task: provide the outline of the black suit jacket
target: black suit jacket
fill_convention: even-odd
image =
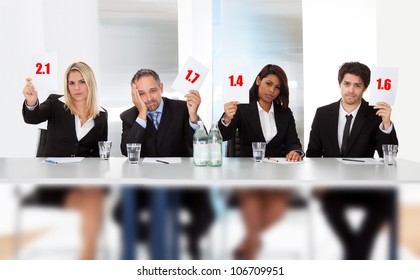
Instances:
[[[235,132],[238,128],[240,141],[240,157],[252,157],[252,142],[266,142],[260,122],[258,108],[255,100],[248,104],[239,104],[235,115],[231,122],[227,127],[221,123],[223,116],[220,119],[218,125],[224,141],[229,140],[235,136]],[[278,106],[274,106],[274,116],[277,129],[277,133],[270,142],[267,143],[265,156],[270,157],[284,157],[289,151],[296,150],[302,152],[301,144],[297,134],[295,122],[292,111],[288,108],[282,112]]]
[[[376,115],[377,110],[368,105],[366,101],[362,99],[362,103],[354,121],[349,140],[347,151],[345,155],[341,155],[339,147],[337,134],[338,128],[338,117],[340,105],[340,101],[318,108],[315,115],[311,129],[308,147],[306,154],[309,157],[373,157],[376,149],[380,157],[383,157],[382,144],[398,144],[398,140],[396,134],[395,125],[390,134],[383,133],[379,128],[382,118]]]
[[[194,131],[191,127],[189,121],[189,116],[187,106],[185,101],[173,100],[163,97],[164,105],[161,118],[158,129],[156,130],[151,120],[147,117],[147,124],[145,129],[136,122],[138,115],[138,111],[135,106],[123,112],[120,116],[123,123],[123,127],[121,143],[121,151],[123,155],[127,155],[126,143],[141,143],[141,157],[192,157],[192,142]]]
[[[94,120],[95,124],[85,137],[79,140],[77,139],[75,125],[75,116],[71,114],[70,110],[64,108],[64,103],[59,100],[62,95],[51,94],[43,103],[38,105],[34,110],[28,110],[24,101],[22,109],[23,118],[26,123],[33,124],[38,124],[48,120],[47,128],[48,133],[43,156],[48,157],[69,157],[73,156],[90,157],[99,157],[98,141],[102,141],[107,140],[108,129],[107,118],[107,113],[104,109]]]

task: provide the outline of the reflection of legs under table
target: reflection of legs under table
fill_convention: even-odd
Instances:
[[[390,190],[390,204],[391,210],[390,208],[389,227],[390,234],[389,241],[389,247],[390,248],[389,255],[389,259],[394,260],[398,259],[397,243],[398,241],[398,189],[394,188]]]
[[[77,210],[81,213],[82,221],[82,237],[83,249],[79,259],[96,259],[96,248],[97,238],[99,234],[102,221],[102,212],[104,196],[104,189],[99,186],[92,187],[88,186],[83,187],[81,186],[67,193],[65,201],[66,208],[72,208]]]
[[[150,229],[151,259],[179,259],[178,236],[179,227],[177,217],[179,202],[178,190],[171,190],[163,188],[156,188],[154,187],[150,189],[152,214],[151,212]],[[122,192],[123,248],[122,259],[136,259],[136,249],[137,223],[136,190],[132,187],[125,187]]]
[[[160,260],[171,259],[179,259],[178,237],[179,227],[178,219],[179,197],[179,190],[170,190],[163,188],[155,189],[151,189],[152,214],[150,223],[151,227],[151,258]]]
[[[137,224],[136,195],[136,191],[135,187],[127,187],[129,186],[123,188],[122,193],[122,240],[123,244],[122,249],[122,259],[132,260],[136,258],[136,248]]]
[[[289,191],[262,189],[254,189],[248,190],[236,190],[242,215],[246,230],[246,235],[243,241],[235,253],[235,257],[243,259],[253,259],[257,258],[260,247],[260,242],[261,234],[279,220],[283,215],[287,209],[290,199],[290,195]]]
[[[368,259],[374,240],[381,225],[385,221],[389,221],[389,259],[397,259],[397,231],[398,195],[395,189],[389,190],[369,190],[366,192],[357,190],[333,191],[329,192],[323,199],[323,203],[324,213],[340,239],[344,247],[345,254],[345,259]],[[345,209],[352,205],[361,205],[366,211],[366,216],[359,232],[355,233],[350,227],[344,215]]]

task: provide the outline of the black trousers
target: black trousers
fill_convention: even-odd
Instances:
[[[321,200],[324,213],[329,223],[342,244],[344,251],[344,259],[355,260],[360,260],[369,259],[376,236],[382,225],[392,214],[392,209],[395,190],[349,189],[344,190],[329,190],[322,195]],[[358,231],[354,231],[350,226],[345,216],[346,209],[352,206],[362,207],[366,212],[365,217]]]
[[[200,239],[207,231],[214,220],[214,212],[210,200],[208,190],[203,188],[197,189],[190,189],[176,190],[177,194],[179,197],[179,205],[181,209],[185,209],[190,214],[190,221],[183,228],[187,238],[188,246],[188,251],[192,259],[201,259],[201,253],[199,249],[199,243]],[[150,229],[149,221],[141,218],[142,213],[150,213],[150,195],[149,190],[140,188],[136,192],[138,219],[138,233],[137,240],[141,242],[145,242],[149,241]],[[113,214],[114,219],[118,224],[122,224],[122,213],[121,200],[114,209]]]

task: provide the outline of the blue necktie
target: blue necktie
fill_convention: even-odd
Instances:
[[[158,120],[159,112],[155,111],[156,112],[149,112],[149,116],[153,122],[154,125],[157,130],[159,124]]]

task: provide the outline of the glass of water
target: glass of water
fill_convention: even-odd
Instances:
[[[264,142],[252,142],[253,158],[255,162],[262,162],[263,158],[265,157],[265,153],[266,143]]]
[[[100,156],[101,160],[107,160],[109,159],[112,146],[112,141],[98,141],[99,151]]]
[[[127,153],[128,159],[130,164],[138,164],[140,156],[141,148],[141,144],[139,143],[127,143]]]

